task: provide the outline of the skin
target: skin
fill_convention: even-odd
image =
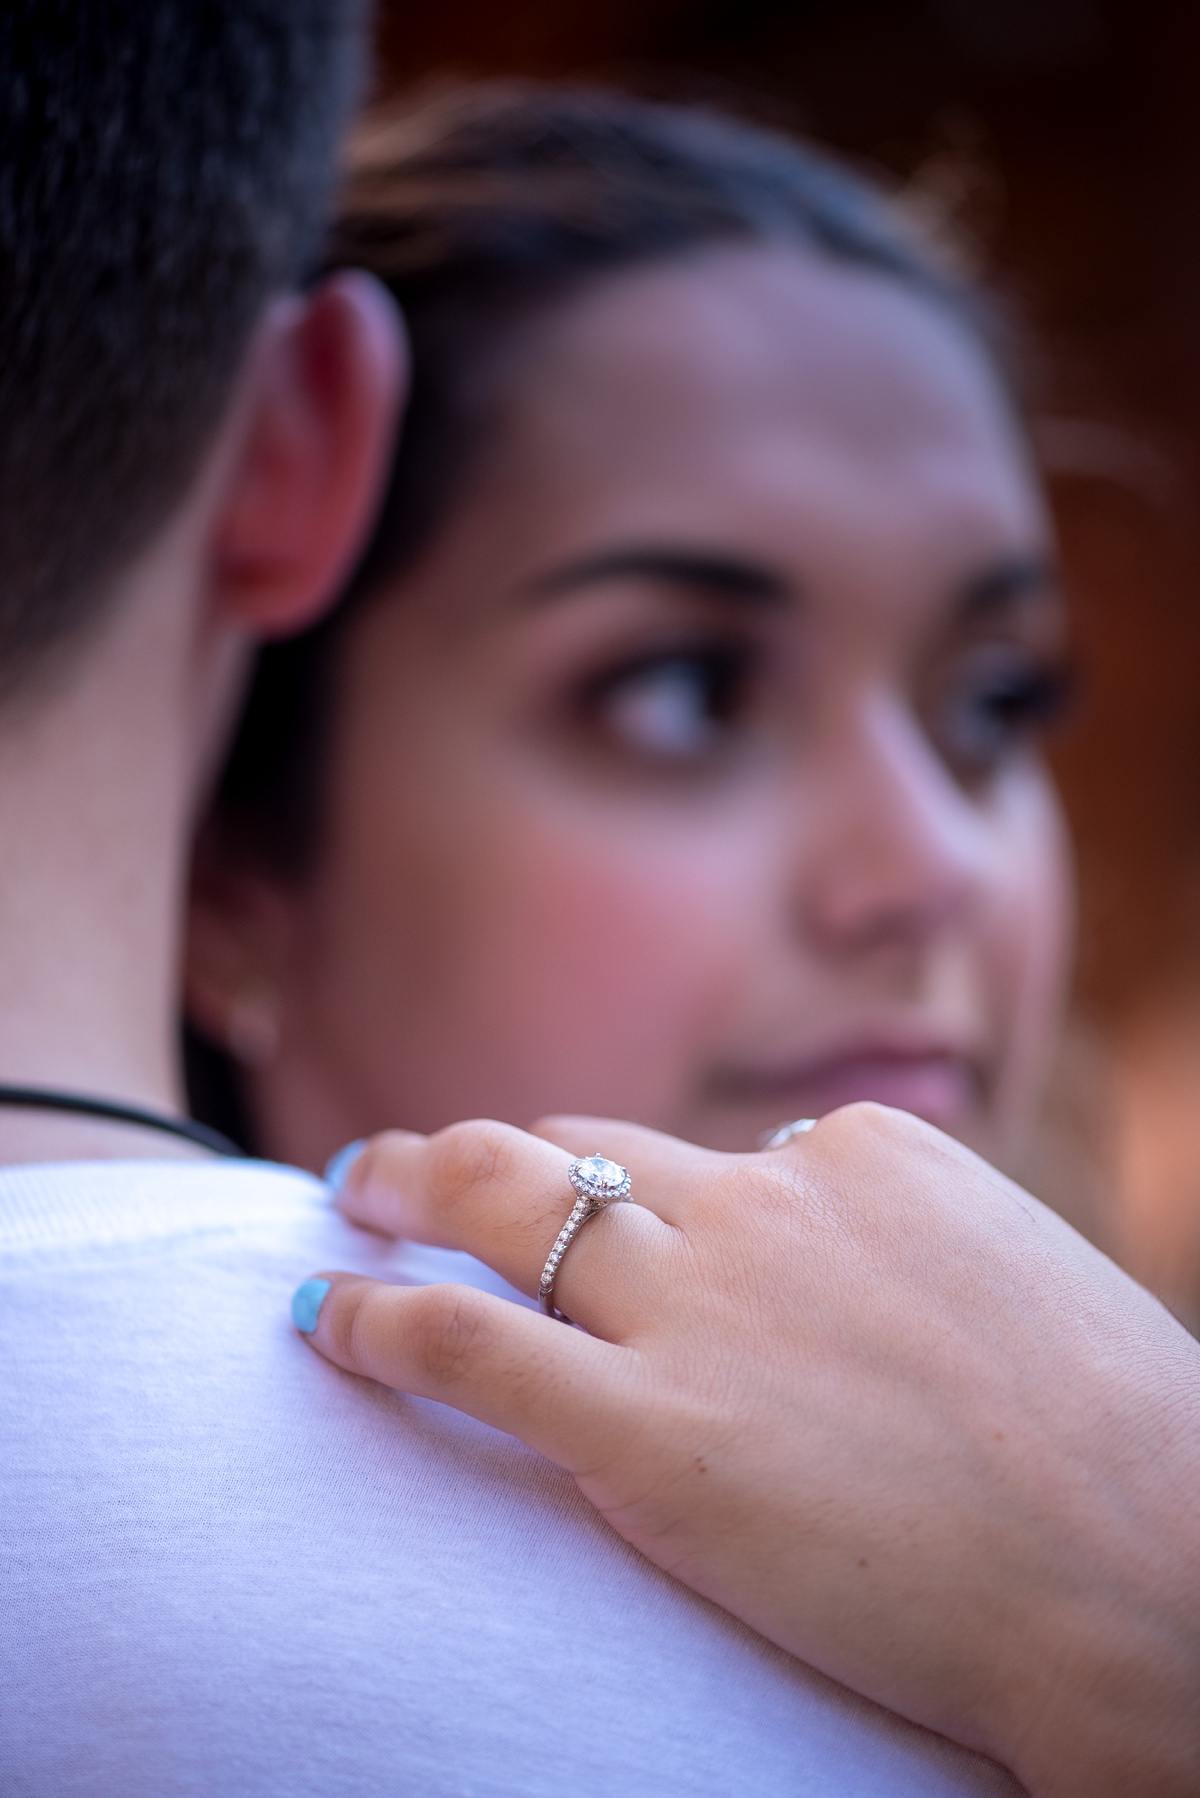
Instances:
[[[349,1168],[339,1202],[365,1226],[471,1252],[531,1295],[569,1203],[568,1159],[600,1148],[630,1168],[634,1202],[614,1205],[583,1228],[562,1261],[553,1296],[579,1330],[466,1286],[399,1287],[333,1272],[310,1340],[339,1367],[451,1405],[519,1437],[566,1468],[615,1529],[653,1560],[791,1651],[878,1700],[1007,1764],[1037,1798],[1183,1798],[1200,1788],[1200,1544],[1195,1497],[1200,1470],[1200,1347],[1156,1301],[1060,1219],[960,1145],[907,1115],[868,1104],[842,1108],[780,1152],[722,1156],[610,1120],[550,1119],[534,1137],[492,1122],[462,1124],[429,1138],[397,1131],[375,1139]]]
[[[187,829],[227,724],[254,636],[304,626],[326,601],[355,551],[375,492],[399,380],[399,342],[379,294],[350,282],[283,306],[265,319],[220,433],[187,501],[125,578],[108,624],[53,689],[5,719],[0,745],[0,805],[11,847],[4,888],[15,905],[27,886],[42,899],[0,930],[0,974],[6,983],[0,1047],[11,1076],[90,1086],[163,1107],[175,1098],[175,1073],[166,1049],[175,998],[175,920]],[[990,1338],[993,1382],[1020,1358],[1022,1389],[1070,1400],[1077,1387],[1061,1379],[1060,1342],[1032,1324],[1019,1338]],[[981,1529],[1006,1481],[989,1491],[945,1483],[942,1464],[908,1458],[939,1505],[939,1528]],[[1146,1610],[1157,1605],[1159,1560],[1130,1554],[1129,1531],[1097,1540],[1089,1575],[1119,1594],[1140,1576]],[[447,1306],[443,1288],[415,1298],[426,1307],[425,1353],[432,1366],[468,1368],[457,1323],[470,1323],[473,1296]],[[80,1139],[73,1118],[39,1118],[35,1145],[18,1114],[0,1119],[4,1158],[100,1153]],[[902,1314],[924,1316],[935,1337],[943,1311],[942,1290],[921,1280],[923,1231],[908,1232],[910,1288],[900,1293]],[[890,1530],[889,1493],[866,1479],[879,1447],[870,1432],[838,1474]],[[1181,1592],[1187,1581],[1187,1503],[1173,1503],[1148,1538],[1154,1554],[1172,1552]],[[925,1641],[926,1617],[905,1603],[883,1630],[887,1585],[873,1627],[879,1653],[889,1641],[902,1668],[913,1653],[904,1625]],[[1155,1378],[1155,1325],[1136,1317],[1123,1353],[1126,1365]],[[990,1234],[971,1238],[960,1266],[983,1266],[999,1254],[999,1272],[1011,1276],[997,1219]],[[959,1391],[961,1369],[931,1362],[929,1404],[937,1411],[937,1385]],[[755,1189],[735,1177],[719,1194],[725,1222]],[[1112,1470],[1112,1447],[1100,1440],[1092,1464],[1099,1490]],[[547,1321],[558,1355],[588,1341]],[[737,1343],[742,1386],[759,1339]],[[918,1164],[900,1200],[911,1209],[925,1170]],[[512,1328],[543,1323],[509,1307],[501,1320]],[[1003,1594],[1014,1557],[1000,1557],[996,1579]],[[102,1126],[114,1153],[129,1153],[118,1130]],[[872,1416],[885,1441],[890,1427],[887,1406]],[[1116,1606],[1114,1640],[1124,1640],[1126,1613]],[[73,981],[62,977],[66,949],[76,953]],[[96,717],[104,718],[104,760],[97,753]],[[704,1190],[692,1166],[677,1181]],[[645,1393],[614,1389],[627,1407]],[[894,1304],[879,1327],[899,1327]],[[497,1356],[494,1372],[502,1378],[512,1365]],[[110,819],[113,792],[125,809]],[[639,1188],[652,1188],[639,1162]],[[508,1172],[529,1173],[518,1157]],[[157,1137],[141,1153],[160,1154]],[[568,1283],[562,1298],[579,1307]]]
[[[182,913],[191,825],[221,753],[258,639],[305,627],[328,605],[360,550],[385,472],[404,375],[403,338],[389,296],[367,276],[348,273],[301,296],[280,296],[265,309],[235,379],[226,412],[187,495],[115,583],[105,613],[0,712],[0,828],[8,845],[0,891],[0,1079],[109,1095],[157,1109],[182,1110],[178,1041]],[[0,1110],[0,1162],[162,1154],[171,1141],[161,1135],[58,1113],[28,1113]]]
[[[472,1114],[524,1121],[552,1108],[627,1116],[716,1148],[747,1149],[781,1120],[869,1096],[915,1111],[1002,1162],[1020,1152],[1058,1017],[1070,931],[1069,872],[1057,804],[1037,751],[1038,723],[1052,703],[1063,629],[1047,521],[1015,422],[980,351],[955,321],[894,282],[783,250],[725,248],[602,282],[528,334],[506,369],[501,408],[470,481],[420,561],[368,605],[347,632],[338,675],[323,836],[313,875],[297,884],[211,867],[194,903],[189,982],[194,1015],[244,1059],[260,1143],[274,1155],[317,1168],[340,1143],[400,1120],[426,1131]]]

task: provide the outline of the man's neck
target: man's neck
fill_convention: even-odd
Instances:
[[[177,545],[167,541],[124,582],[102,629],[92,640],[68,647],[42,688],[16,696],[0,719],[0,1081],[103,1095],[173,1112],[183,1101],[176,1043],[180,925],[190,820],[206,744],[214,740],[219,703],[196,676],[203,665],[215,690],[214,654],[202,664],[196,645],[198,607],[179,589]],[[0,1162],[128,1153],[174,1153],[169,1139],[55,1113],[33,1114],[0,1107]]]

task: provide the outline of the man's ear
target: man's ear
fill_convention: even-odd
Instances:
[[[312,623],[336,598],[371,530],[388,471],[408,375],[407,343],[398,309],[383,285],[361,271],[345,271],[326,280],[310,294],[279,300],[270,310],[245,368],[241,425],[213,536],[214,601],[219,614],[261,638],[290,634]]]

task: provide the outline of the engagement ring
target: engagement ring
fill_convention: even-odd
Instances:
[[[543,1311],[562,1322],[571,1322],[553,1303],[553,1294],[557,1274],[566,1251],[585,1222],[612,1204],[627,1200],[631,1192],[631,1178],[626,1168],[596,1153],[589,1157],[572,1161],[566,1173],[578,1198],[549,1254],[539,1282],[539,1298]]]

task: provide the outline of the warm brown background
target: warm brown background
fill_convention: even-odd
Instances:
[[[388,80],[439,71],[602,77],[666,94],[713,96],[803,130],[890,173],[966,232],[982,270],[1020,304],[1040,345],[1039,438],[1055,494],[1086,677],[1084,701],[1058,758],[1077,841],[1084,897],[1077,1038],[1060,1105],[1068,1138],[1055,1179],[1090,1183],[1089,1157],[1119,1190],[1122,1251],[1182,1308],[1200,1302],[1200,704],[1200,186],[1200,7],[1166,0],[706,0],[441,0],[437,6],[384,5],[381,38]]]

